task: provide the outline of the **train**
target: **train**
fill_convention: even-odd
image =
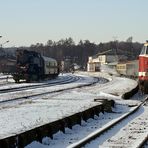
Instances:
[[[17,84],[20,80],[26,80],[26,82],[35,81],[39,81],[41,79],[50,78],[54,78],[58,76],[60,71],[58,63],[55,59],[43,56],[40,53],[33,51],[19,49],[19,50],[16,51],[16,61],[14,70],[15,69],[12,74],[13,78]]]
[[[143,46],[140,54],[138,58],[138,60],[131,61],[119,63],[116,65],[116,69],[119,74],[125,76],[135,78],[139,79],[138,80],[139,89],[142,93],[147,94],[148,94],[148,41],[145,42]]]
[[[139,61],[137,60],[133,60],[131,61],[123,62],[119,62],[116,66],[116,71],[122,76],[123,76],[135,79],[138,78],[138,69],[139,65],[138,67],[139,63],[138,65]]]
[[[22,78],[22,80],[26,80],[26,82],[35,81],[39,81],[41,79],[50,78],[54,78],[58,76],[59,74],[59,68],[58,63],[55,59],[43,56],[39,53],[34,51],[22,50],[17,50],[16,53],[16,69],[14,74],[12,74],[13,78],[17,84]]]
[[[145,44],[144,42],[144,45],[139,56],[139,72],[138,76],[139,80],[139,88],[143,93],[148,94],[148,42],[147,40]]]

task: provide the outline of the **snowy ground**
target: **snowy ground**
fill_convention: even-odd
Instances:
[[[111,81],[105,84],[97,84],[92,87],[87,87],[79,89],[78,88],[70,91],[67,91],[63,93],[57,93],[56,95],[52,96],[52,99],[56,100],[54,99],[60,100],[58,99],[67,100],[71,100],[79,102],[80,100],[86,103],[88,101],[93,102],[93,99],[99,98],[103,99],[112,99],[116,100],[117,104],[115,109],[114,111],[118,113],[110,113],[100,114],[100,116],[95,118],[95,120],[91,119],[88,120],[88,122],[83,122],[82,126],[78,125],[74,126],[72,130],[68,129],[66,130],[66,134],[64,134],[60,132],[54,135],[54,139],[52,141],[51,139],[46,137],[47,138],[43,139],[43,143],[34,142],[27,146],[26,148],[49,148],[47,147],[53,148],[51,147],[58,148],[64,148],[70,145],[78,140],[80,140],[85,136],[97,129],[101,128],[104,124],[106,124],[122,115],[126,113],[132,108],[128,107],[129,103],[131,106],[139,103],[136,101],[129,101],[131,100],[123,101],[121,97],[123,95],[122,94],[130,90],[136,86],[137,82],[133,80],[130,80],[126,78],[119,78],[115,72],[116,76],[112,75],[114,71],[110,70],[110,75],[107,74],[104,69],[103,73],[90,73],[84,72],[80,74],[89,75],[90,75],[98,77],[103,77]],[[71,108],[74,109],[75,107]]]
[[[109,75],[105,72],[106,68],[102,73],[80,73],[78,74],[89,75],[88,79],[86,79],[86,76],[84,77],[83,81],[75,83],[59,86],[52,88],[47,88],[47,90],[44,88],[36,91],[36,92],[43,91],[50,91],[50,89],[56,89],[54,90],[60,89],[64,87],[72,87],[72,85],[78,85],[90,82],[90,80],[93,81],[94,79],[89,76],[103,77],[111,81],[105,84],[101,84],[97,83],[98,84],[88,87],[76,88],[71,90],[45,95],[38,97],[32,99],[32,98],[23,102],[5,106],[0,108],[1,110],[0,114],[1,118],[0,123],[0,137],[7,137],[7,135],[14,134],[17,132],[21,132],[44,124],[64,117],[77,112],[88,108],[97,104],[93,100],[97,98],[106,99],[106,98],[111,99],[118,100],[118,101],[122,100],[121,96],[126,92],[132,89],[137,85],[136,81],[125,78],[122,78],[112,75],[112,69],[110,72],[111,75]],[[78,132],[84,127],[90,123],[83,123],[82,127],[77,126],[73,127],[74,131],[67,129],[67,134],[65,135],[61,133],[57,133],[57,139],[54,135],[56,141],[46,138],[43,142],[51,145],[49,146],[35,142],[27,146],[27,148],[48,147],[60,147],[63,143],[63,148],[64,147],[72,143],[79,138],[81,139],[83,134]],[[120,114],[106,114],[104,115],[100,115],[100,118],[96,117],[96,124],[102,125],[99,123],[102,122],[102,124],[106,123],[113,118],[117,118]],[[121,110],[121,114],[128,111],[131,109],[124,105],[123,105],[123,109],[120,104],[117,107],[117,112]],[[138,103],[135,101],[128,101],[123,104],[128,104],[129,103],[133,104]],[[6,98],[10,98],[10,93],[7,97],[1,94],[1,99]],[[62,139],[64,138],[61,136],[66,136],[70,137],[70,140],[66,138]],[[17,94],[12,93],[11,97]],[[74,136],[76,133],[81,136]],[[33,89],[29,93],[34,93]],[[88,127],[88,132],[91,128],[91,124],[89,129]],[[84,133],[89,134],[85,130]],[[94,127],[95,129],[100,127]],[[108,120],[103,120],[103,118],[106,119]],[[22,92],[22,93],[26,93],[28,92]],[[59,145],[54,144],[58,143]],[[119,103],[123,103],[122,101]]]
[[[144,138],[147,137],[148,133],[148,106],[143,106],[132,116],[128,117],[128,118],[118,125],[114,127],[109,131],[92,142],[90,144],[86,145],[86,148],[95,148],[99,146],[99,148],[116,147],[128,148],[127,147],[133,148],[137,147]]]
[[[132,104],[131,105],[139,103],[136,101],[125,101],[123,105],[122,102],[123,101],[117,101],[117,103],[114,109],[113,108],[113,113],[103,113],[105,114],[100,113],[99,116],[95,116],[95,119],[89,119],[87,122],[83,121],[81,126],[79,125],[75,125],[72,129],[72,130],[67,128],[66,131],[66,133],[64,135],[62,132],[58,132],[58,133],[54,135],[53,140],[47,137],[44,138],[42,144],[36,141],[33,142],[29,145],[25,147],[27,148],[64,148],[68,147],[71,148],[73,143],[77,142],[77,141],[82,139],[86,136],[96,131],[96,130],[100,130],[102,128],[106,125],[108,125],[118,118],[127,113],[135,107],[128,107],[127,103],[128,104]],[[93,143],[88,147],[93,148],[98,147],[99,143],[95,144]],[[105,141],[105,137],[104,139],[99,140],[99,142],[101,142]],[[111,134],[110,135],[111,137]]]
[[[71,83],[60,85],[51,86],[46,85],[46,87],[44,86],[45,87],[41,87],[34,89],[25,89],[27,90],[13,92],[5,93],[0,94],[0,101],[9,100],[11,100],[17,97],[17,98],[20,97],[27,97],[29,95],[35,95],[44,93],[48,93],[62,90],[75,88],[77,87],[84,86],[90,84],[91,84],[98,81],[97,79],[89,76],[84,76],[76,75],[82,78],[77,81]],[[23,86],[28,86],[28,85],[30,86],[38,84],[40,84],[40,83],[23,83],[19,84],[16,84],[4,86],[0,86],[0,89],[4,88],[4,89],[17,87],[17,88],[22,86],[25,87]],[[99,82],[99,84],[105,83],[107,82],[103,80],[105,79],[100,79]],[[63,75],[64,78],[63,79],[67,76],[65,75]],[[59,81],[57,80],[50,80],[53,81]],[[41,84],[45,84],[46,83],[41,83]]]
[[[68,94],[67,98],[63,91],[58,93],[54,93],[33,98],[26,99],[25,101],[10,102],[0,105],[0,114],[1,118],[0,123],[0,138],[2,138],[22,132],[44,124],[47,123],[60,119],[66,116],[68,116],[77,112],[96,105],[96,103],[91,100],[83,101],[80,97],[71,99],[68,97],[71,97],[71,94]],[[78,81],[68,84],[61,85],[57,85],[53,87],[42,88],[30,90],[27,90],[19,92],[15,92],[0,94],[0,99],[1,101],[9,99],[12,99],[16,97],[25,96],[32,94],[39,94],[45,92],[52,92],[58,90],[69,88],[71,88],[84,85],[89,84],[96,81],[96,79],[87,76],[83,76],[83,78]],[[63,98],[61,98],[62,96],[63,94]],[[55,97],[58,96],[60,97]]]

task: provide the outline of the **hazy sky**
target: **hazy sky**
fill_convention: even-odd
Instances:
[[[148,0],[0,0],[0,35],[3,36],[0,40],[0,44],[7,40],[11,41],[4,46],[29,46],[38,42],[44,44],[50,39],[54,41],[57,41],[64,38],[72,37],[76,44],[80,39],[85,40],[87,39],[98,44],[101,42],[107,42],[114,39],[115,35],[119,41],[123,40],[125,41],[129,36],[133,36],[133,41],[144,42],[148,37]]]

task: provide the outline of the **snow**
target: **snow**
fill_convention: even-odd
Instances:
[[[114,69],[105,64],[102,64],[101,67],[101,72],[104,73],[111,74],[109,75],[119,76],[118,72]]]
[[[138,146],[143,139],[143,137],[146,137],[148,133],[147,134],[148,128],[148,107],[141,107],[138,112],[137,112],[132,116],[131,116],[127,119],[121,123],[117,126],[113,128],[102,136],[98,138],[89,144],[84,147],[89,148],[94,148],[99,146],[101,148],[105,148],[109,146],[112,147],[118,146],[119,147],[127,147],[134,148]]]
[[[124,94],[124,93],[129,91],[137,86],[137,82],[134,80],[126,78],[119,77],[113,76],[111,76],[105,73],[85,73],[83,74],[101,77],[103,77],[111,81],[109,81],[109,82],[105,84],[99,85],[96,84],[96,87],[95,85],[92,89],[88,88],[84,89],[88,91],[89,91],[94,94],[95,93],[102,93],[102,92],[106,94],[111,94],[115,96],[120,96]],[[100,92],[96,92],[96,89],[100,90],[98,91]]]
[[[17,103],[9,104],[8,103],[0,105],[1,113],[0,111],[0,116],[1,116],[3,120],[0,120],[0,138],[6,137],[9,135],[13,135],[13,134],[22,132],[30,129],[59,119],[73,114],[79,111],[82,111],[90,107],[95,106],[100,103],[93,102],[90,98],[90,97],[85,94],[87,98],[86,97],[87,101],[82,99],[82,94],[78,96],[73,91],[73,96],[71,92],[67,91],[67,95],[66,95],[62,92],[49,94],[36,97],[27,99],[26,101],[17,101]],[[1,101],[9,99],[12,99],[16,97],[25,96],[32,94],[32,95],[37,94],[39,94],[45,92],[52,92],[52,91],[75,87],[85,85],[93,82],[97,80],[95,78],[89,77],[84,76],[82,80],[69,84],[65,84],[61,86],[57,85],[58,86],[44,88],[34,89],[25,90],[21,92],[12,92],[8,94],[7,93],[1,94],[0,95],[0,99]]]
[[[90,119],[86,122],[84,122],[83,120],[82,125],[83,126],[75,125],[72,130],[68,129],[66,129],[66,133],[64,135],[62,132],[58,132],[58,133],[54,135],[53,140],[49,139],[51,138],[45,137],[43,140],[42,145],[39,143],[34,141],[29,145],[25,147],[28,148],[35,148],[38,146],[40,146],[46,148],[62,148],[69,147],[69,148],[73,146],[72,142],[73,143],[77,142],[77,140],[81,140],[82,139],[86,136],[89,135],[94,134],[94,132],[102,130],[102,128],[103,128],[108,125],[122,116],[123,116],[131,110],[135,109],[133,108],[128,107],[128,105],[121,105],[119,100],[119,103],[117,103],[114,109],[114,112],[112,113],[103,113],[105,114],[100,113],[99,116],[100,117],[96,116],[95,115],[95,119]],[[92,144],[90,147],[92,147],[94,148]],[[137,101],[134,102],[137,103]],[[129,103],[128,101],[127,104]]]
[[[94,99],[113,99],[119,102],[120,109],[115,110],[118,114],[113,113],[111,114],[105,113],[105,115],[100,114],[100,116],[95,118],[97,119],[93,121],[89,120],[86,124],[84,121],[82,127],[77,125],[73,127],[73,130],[67,129],[67,134],[60,133],[60,132],[54,135],[55,139],[53,140],[46,138],[42,144],[35,141],[25,148],[34,148],[41,147],[39,148],[52,147],[65,147],[70,144],[79,139],[83,138],[84,135],[87,134],[100,127],[95,127],[99,124],[100,126],[106,124],[111,120],[118,117],[123,114],[129,111],[131,109],[125,104],[137,104],[137,101],[123,101],[121,97],[124,93],[132,89],[137,85],[136,81],[125,78],[121,78],[113,75],[109,75],[105,71],[102,73],[88,73],[86,72],[74,74],[82,77],[81,80],[69,84],[57,85],[53,87],[39,88],[35,90],[34,89],[26,90],[19,92],[14,93],[14,92],[7,94],[0,94],[0,100],[11,99],[22,96],[27,96],[27,94],[38,94],[42,92],[52,92],[58,90],[80,86],[84,85],[89,84],[97,80],[90,76],[107,78],[109,82],[103,84],[103,80],[96,84],[92,86],[87,86],[59,92],[55,93],[48,94],[37,97],[28,98],[27,100],[23,101],[17,101],[14,103],[7,103],[0,107],[0,114],[1,118],[0,123],[0,137],[6,137],[9,135],[13,135],[16,133],[22,132],[32,128],[37,127],[42,125],[70,115],[86,109],[100,103],[101,102],[94,102]],[[91,130],[92,125],[96,120],[96,126]],[[88,131],[84,128],[89,125]],[[122,108],[120,104],[125,103]],[[50,146],[44,145],[46,144],[50,144]],[[23,84],[19,84],[22,85],[28,85],[28,84]],[[61,76],[59,77],[64,77],[65,75]],[[29,84],[30,86],[35,84]],[[69,137],[70,139],[66,138]],[[9,86],[12,87],[12,85]],[[82,133],[79,132],[82,131]]]

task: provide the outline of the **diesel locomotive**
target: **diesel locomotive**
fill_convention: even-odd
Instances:
[[[15,69],[15,73],[12,74],[13,78],[17,84],[20,80],[26,80],[26,82],[35,81],[37,81],[41,79],[50,78],[55,78],[59,73],[59,68],[58,63],[55,59],[47,57],[42,56],[41,54],[34,51],[22,50],[17,50],[16,53],[16,60]]]
[[[146,94],[148,94],[148,40],[144,45],[139,56],[139,87],[142,92]]]

